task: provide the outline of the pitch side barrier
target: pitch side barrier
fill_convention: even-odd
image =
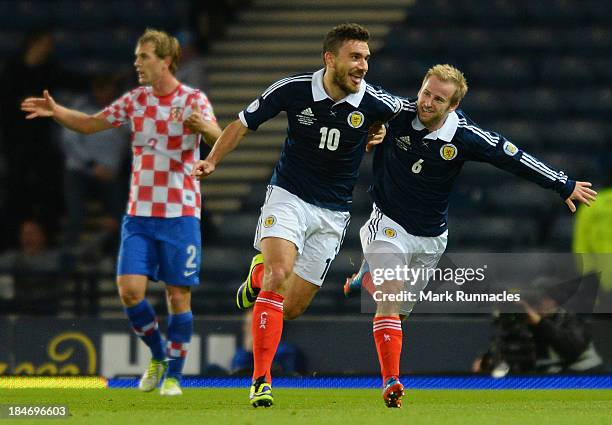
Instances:
[[[481,376],[402,376],[401,380],[406,388],[427,390],[436,389],[481,389],[494,390],[517,389],[612,389],[612,375],[597,375],[595,376],[509,376],[502,378],[496,378]],[[331,376],[329,377],[281,377],[273,379],[275,388],[281,387],[292,388],[364,388],[380,389],[380,376],[357,376],[351,377]],[[209,378],[186,378],[183,382],[183,387],[194,388],[206,388],[215,387],[220,388],[249,387],[251,378],[223,377]],[[108,388],[135,388],[139,385],[136,378],[108,379]]]
[[[571,389],[593,390],[612,389],[612,375],[601,375],[507,376],[503,378],[496,378],[485,376],[424,376],[411,375],[400,377],[405,387],[414,390],[547,390]],[[0,389],[46,388],[129,389],[138,387],[138,377],[106,379],[102,377],[86,377],[82,376],[72,377],[63,376],[52,377],[0,376]],[[274,379],[275,388],[292,388],[315,389],[329,388],[346,389],[380,389],[380,380],[379,376],[323,376],[319,377],[279,377]],[[250,378],[244,377],[185,377],[182,382],[182,387],[191,389],[206,388],[243,388],[250,384]]]

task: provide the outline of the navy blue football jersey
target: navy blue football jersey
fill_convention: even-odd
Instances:
[[[253,130],[282,111],[286,111],[288,123],[287,136],[278,162],[275,168],[270,184],[282,187],[307,202],[320,207],[338,211],[348,211],[352,200],[352,193],[368,139],[368,129],[374,122],[387,122],[400,111],[401,103],[399,99],[362,81],[360,91],[335,102],[325,92],[323,84],[324,69],[315,72],[297,75],[280,80],[273,84],[239,114],[239,118],[246,127]]]
[[[575,186],[575,181],[571,180],[563,173],[545,164],[522,150],[500,134],[483,129],[473,122],[459,109],[449,114],[443,126],[434,132],[428,131],[418,119],[415,99],[401,99],[402,111],[389,123],[385,141],[376,147],[373,166],[374,181],[369,190],[375,202],[382,212],[401,225],[409,233],[418,236],[436,236],[442,234],[447,228],[449,196],[456,178],[466,160],[487,162],[497,167],[529,180],[545,188],[555,190],[564,199],[570,196]]]

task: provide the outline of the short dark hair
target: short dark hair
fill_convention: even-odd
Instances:
[[[326,52],[330,52],[337,54],[340,47],[345,41],[354,40],[368,42],[370,38],[370,34],[367,28],[355,23],[344,23],[336,26],[328,32],[324,40],[322,53],[324,56]]]

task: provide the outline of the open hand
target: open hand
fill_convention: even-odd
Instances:
[[[596,200],[597,192],[591,188],[592,184],[589,182],[585,182],[577,181],[574,189],[570,196],[565,200],[565,203],[573,214],[576,210],[576,207],[573,201],[575,200],[583,203],[589,206]]]
[[[42,98],[29,97],[24,100],[21,105],[21,110],[29,113],[26,117],[26,119],[32,119],[40,117],[53,117],[56,104],[54,99],[50,96],[48,90],[44,90]]]

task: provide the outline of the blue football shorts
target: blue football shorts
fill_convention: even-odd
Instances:
[[[162,281],[167,284],[181,286],[191,286],[199,284],[199,279],[201,259],[201,245],[200,222],[198,218],[190,216],[171,218],[144,217],[125,215],[122,222],[121,237],[117,268],[117,275],[131,274],[148,276],[151,281]]]

